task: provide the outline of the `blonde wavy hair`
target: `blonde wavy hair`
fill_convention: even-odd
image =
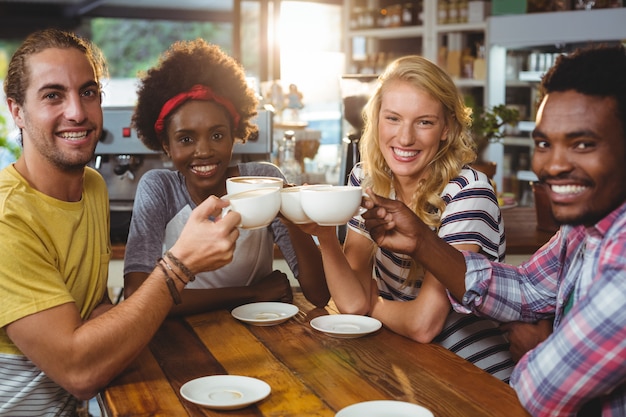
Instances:
[[[430,165],[429,175],[421,184],[418,194],[411,199],[410,208],[427,224],[435,229],[439,227],[445,204],[440,195],[449,181],[459,175],[462,168],[476,159],[473,142],[470,132],[472,108],[465,106],[463,98],[450,76],[435,64],[420,56],[412,55],[399,58],[392,62],[378,78],[378,84],[363,111],[365,125],[359,146],[365,178],[362,185],[371,187],[376,194],[388,196],[392,188],[393,175],[382,154],[379,146],[378,119],[382,101],[387,85],[392,81],[399,80],[410,83],[419,89],[428,93],[442,103],[448,132],[447,140],[440,142],[439,149]]]

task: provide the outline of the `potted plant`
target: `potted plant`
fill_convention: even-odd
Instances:
[[[503,138],[505,133],[503,127],[506,125],[515,126],[519,120],[520,115],[517,109],[502,104],[489,108],[476,108],[472,117],[472,134],[475,144],[475,148],[477,155],[477,160],[471,165],[476,169],[483,172],[492,178],[495,173],[496,167],[495,162],[488,162],[484,160],[484,155],[485,150],[489,144],[499,141]]]
[[[21,153],[21,147],[8,139],[8,129],[6,119],[2,113],[0,113],[0,163],[4,161],[7,157],[7,152],[10,159],[17,160]]]

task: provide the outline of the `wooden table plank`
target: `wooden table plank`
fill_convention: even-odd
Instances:
[[[160,367],[150,350],[146,348],[124,372],[110,384],[104,392],[100,394],[104,404],[106,415],[120,417],[135,417],[148,416],[161,417],[184,416],[188,414],[178,399],[177,394],[167,380]]]
[[[236,320],[225,310],[207,313],[176,320],[167,320],[159,330],[149,346],[131,366],[101,394],[108,416],[182,416],[279,417],[333,417],[338,410],[358,402],[382,399],[395,399],[423,405],[433,411],[437,417],[528,416],[517,400],[514,391],[507,385],[443,348],[430,344],[419,344],[383,328],[376,333],[355,339],[341,339],[328,336],[312,328],[308,321],[322,314],[335,314],[337,310],[332,302],[324,309],[315,308],[296,292],[294,302],[301,310],[295,317],[280,325],[267,327],[247,325]],[[197,406],[181,398],[178,388],[190,379],[215,374],[246,375],[264,380],[273,388],[269,397],[259,403],[238,410],[217,411]]]
[[[392,399],[412,402],[430,408],[438,417],[501,416],[528,416],[519,404],[513,390],[507,385],[442,347],[431,344],[420,344],[396,334],[385,328],[374,334],[355,339],[341,339],[330,337],[313,329],[308,323],[312,318],[328,313],[323,309],[308,310],[305,316],[284,324],[282,329],[274,327],[252,327],[251,331],[283,362],[291,369],[299,374],[306,384],[336,410],[358,402],[382,399]],[[442,370],[432,365],[443,361],[457,365]],[[484,386],[497,387],[492,394],[485,395]],[[284,328],[291,337],[279,339]],[[457,383],[468,389],[459,391]],[[356,391],[347,387],[354,386]],[[297,300],[300,306],[303,300]],[[485,405],[491,406],[485,411]],[[473,398],[480,399],[474,403]]]
[[[264,380],[273,388],[269,397],[256,406],[267,416],[280,415],[285,411],[285,404],[289,404],[290,415],[332,417],[335,413],[304,385],[301,381],[258,341],[245,325],[238,322],[226,311],[220,311],[208,320],[200,316],[192,316],[187,319],[208,348],[230,374],[249,376]],[[234,410],[231,415],[244,415]]]

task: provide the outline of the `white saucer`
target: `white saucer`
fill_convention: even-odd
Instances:
[[[214,375],[195,379],[188,382],[183,385],[180,390],[181,395],[187,400],[196,404],[213,409],[230,410],[242,408],[262,400],[270,394],[271,388],[267,383],[258,379],[244,376],[228,375]]]
[[[313,328],[330,336],[341,338],[357,338],[376,331],[382,327],[382,323],[377,319],[365,316],[345,314],[338,314],[334,315],[327,315],[316,317],[309,322]]]
[[[370,417],[434,417],[433,413],[424,407],[411,403],[399,401],[387,400],[380,400],[378,401],[368,401],[355,404],[346,407],[336,413],[335,417],[361,417],[365,416]]]
[[[518,203],[516,202],[514,202],[510,204],[504,204],[500,206],[501,211],[502,210],[507,209],[514,208],[518,206]]]
[[[260,326],[269,326],[281,323],[286,321],[298,313],[299,309],[294,305],[288,303],[274,302],[258,302],[240,306],[233,309],[231,313],[233,317],[249,324]]]

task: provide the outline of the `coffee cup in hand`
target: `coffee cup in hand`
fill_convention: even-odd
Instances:
[[[300,192],[303,188],[310,187],[315,187],[320,185],[305,185],[303,186],[296,186],[283,188],[280,190],[281,196],[281,206],[280,211],[285,218],[295,224],[301,224],[314,223],[305,213],[302,206]]]
[[[231,204],[222,210],[222,217],[232,210],[240,214],[241,218],[241,223],[239,226],[245,229],[256,229],[268,226],[276,217],[280,209],[281,201],[280,192],[280,188],[274,187],[239,192],[235,194],[227,194],[221,198],[227,201]]]
[[[282,188],[284,184],[283,178],[260,176],[239,176],[235,177],[231,177],[226,179],[226,188],[227,194],[234,194],[246,191],[264,188]]]
[[[304,213],[313,221],[318,224],[324,226],[337,226],[346,224],[351,218],[365,211],[360,205],[363,195],[363,191],[361,187],[355,186],[338,186],[329,185],[325,186],[305,187],[300,190],[300,199]]]

